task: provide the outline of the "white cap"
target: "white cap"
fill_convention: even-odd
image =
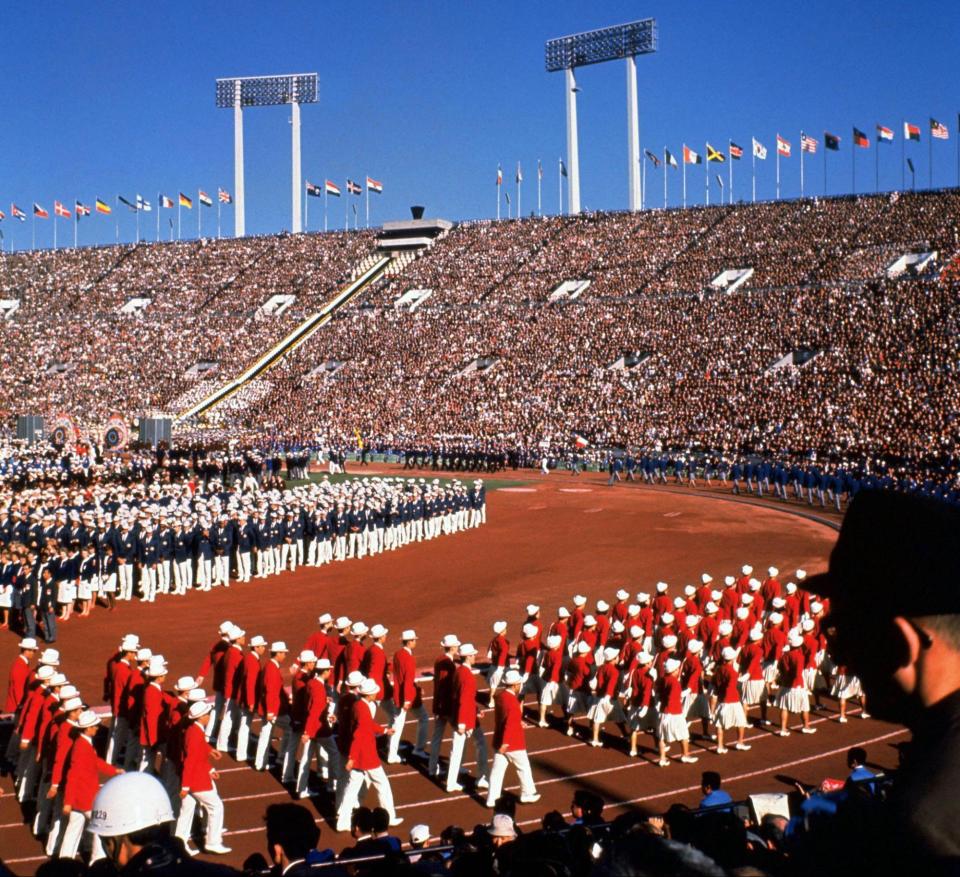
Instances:
[[[708,584],[713,581],[713,577],[707,573],[703,573],[701,576],[701,582],[704,584]]]
[[[755,578],[751,578],[748,583],[748,587],[753,591],[759,591],[761,587],[761,582]]]
[[[203,688],[193,688],[187,692],[187,702],[194,703],[205,701],[207,695]]]
[[[477,648],[471,643],[465,643],[460,646],[459,652],[461,657],[470,657],[478,654]]]
[[[231,629],[229,636],[232,641],[236,641],[245,636],[247,632],[242,628],[235,624]]]
[[[762,630],[758,627],[754,627],[749,633],[749,639],[754,642],[759,641],[763,638],[763,634]]]
[[[149,661],[152,657],[152,653],[151,649],[147,648],[140,648],[136,653],[136,661],[138,662]]]
[[[40,665],[36,672],[36,677],[41,680],[49,680],[57,673],[54,667],[50,665]]]
[[[779,624],[783,621],[783,617],[781,613],[777,612],[772,612],[769,616],[769,621],[775,625]]]
[[[507,628],[507,622],[503,620],[495,621],[492,627],[494,633],[498,635],[502,634]]]
[[[741,606],[736,609],[736,617],[740,620],[746,620],[750,615],[750,610],[745,606]]]
[[[641,605],[649,602],[651,598],[649,593],[645,592],[638,592],[636,596],[637,603]]]
[[[538,635],[538,629],[536,625],[529,623],[523,625],[522,630],[523,637],[528,639],[534,637]]]
[[[596,626],[597,622],[595,617],[591,614],[586,614],[583,621],[584,627],[592,627]]]
[[[372,626],[369,632],[372,638],[378,639],[387,635],[389,631],[386,627],[378,623]]]
[[[288,647],[284,641],[276,641],[270,644],[270,652],[278,653],[281,652],[285,653],[288,651]]]
[[[721,656],[723,660],[729,662],[735,660],[738,652],[733,648],[727,645],[722,651]]]
[[[605,662],[610,662],[616,659],[619,654],[619,650],[615,648],[611,647],[604,648],[603,655]]]
[[[570,611],[565,607],[562,606],[558,608],[558,618],[566,619],[570,617]]]
[[[797,592],[797,585],[792,582],[788,582],[785,587],[786,592],[791,595]]]
[[[318,624],[322,625],[326,625],[331,623],[333,619],[331,614],[328,612],[321,614],[318,618]]]
[[[359,690],[359,694],[362,696],[366,696],[377,695],[380,690],[378,684],[373,679],[365,678],[361,684]]]
[[[700,622],[700,617],[692,614],[685,617],[685,626],[688,628],[692,628],[697,626]]]
[[[750,576],[753,572],[753,568],[750,564],[746,564],[742,566],[742,574],[746,576]]]
[[[640,626],[636,625],[631,625],[628,632],[632,639],[636,639],[642,636],[644,632]]]
[[[665,582],[661,581],[656,584],[656,591],[659,593],[665,593],[668,589],[669,585]]]
[[[712,590],[710,596],[713,601],[719,603],[723,596],[722,591],[718,590]]]
[[[704,608],[705,614],[714,614],[718,612],[718,607],[716,603],[712,601],[709,601]]]
[[[674,599],[673,604],[676,609],[683,609],[686,605],[686,601],[683,597],[679,597],[679,596]]]
[[[299,664],[316,663],[317,657],[315,653],[311,650],[302,650],[297,659]]]
[[[515,669],[507,670],[503,677],[502,681],[505,686],[511,686],[522,682],[521,674]]]
[[[254,648],[267,645],[267,641],[262,635],[256,635],[251,638],[249,642],[249,646]]]
[[[662,643],[666,648],[670,649],[676,646],[678,640],[676,636],[672,634],[668,634],[662,638]]]
[[[136,635],[128,634],[122,640],[120,646],[120,651],[125,652],[136,652],[139,647],[139,641]]]
[[[526,610],[527,614],[531,616],[534,615],[540,611],[540,606],[531,603],[526,606]]]
[[[61,708],[66,712],[70,712],[77,709],[82,709],[83,705],[83,701],[79,697],[73,696],[62,701]]]
[[[358,637],[365,636],[369,631],[368,625],[361,621],[353,622],[351,629],[351,634]]]
[[[563,640],[561,636],[556,634],[547,636],[546,642],[547,648],[552,650],[558,648],[562,644]]]
[[[675,619],[674,615],[669,612],[664,612],[661,616],[661,623],[664,625],[669,625],[673,623]]]
[[[675,658],[669,658],[665,661],[664,668],[668,674],[675,672],[679,669],[681,665],[681,661]]]
[[[218,632],[222,635],[227,635],[233,626],[234,626],[232,622],[228,620],[226,620],[219,625]]]
[[[625,625],[620,620],[614,620],[611,626],[611,631],[615,634],[619,634],[623,633],[625,629]]]
[[[494,814],[488,834],[491,838],[514,838],[517,836],[513,818],[506,814]]]
[[[703,649],[704,645],[702,641],[696,640],[695,639],[689,641],[687,645],[687,651],[693,654],[699,654]]]
[[[605,600],[599,599],[596,604],[596,611],[601,614],[607,612],[610,608],[608,603]]]
[[[401,640],[404,642],[412,641],[417,639],[417,635],[415,629],[407,629],[402,632],[401,636]]]
[[[616,598],[620,601],[626,601],[629,597],[629,593],[624,589],[619,589],[616,593]]]
[[[350,627],[352,622],[347,616],[341,616],[336,619],[335,626],[337,630],[344,630]]]
[[[768,568],[768,575],[771,577],[776,577],[779,573],[778,568],[772,566]]]
[[[814,621],[808,618],[802,621],[801,626],[804,632],[810,632],[814,630],[816,625]]]
[[[629,618],[634,618],[638,617],[641,611],[641,607],[636,604],[630,604],[627,608],[627,613]]]
[[[586,604],[587,600],[585,596],[577,594],[573,598],[573,602],[575,606],[581,607]]]
[[[84,710],[79,716],[76,723],[79,728],[86,728],[96,726],[100,724],[100,719],[98,715],[91,710]]]
[[[648,664],[654,661],[654,656],[648,652],[642,650],[637,657],[638,663],[641,664]]]
[[[79,691],[73,684],[67,684],[62,686],[58,696],[64,701],[75,697],[79,697]]]
[[[60,660],[60,655],[58,650],[49,648],[43,650],[39,660],[40,665],[59,666]]]
[[[199,701],[192,704],[188,711],[189,718],[194,720],[210,713],[213,708],[213,705],[205,701]]]
[[[797,569],[795,575],[796,578],[802,581],[807,577],[807,572],[803,569]]]
[[[588,643],[584,641],[580,641],[577,645],[577,652],[580,654],[587,654],[592,651],[592,647]]]
[[[18,648],[22,650],[34,650],[38,648],[37,640],[32,637],[25,637],[18,643]]]
[[[816,614],[820,613],[823,609],[823,604],[818,601],[815,601],[810,604],[811,613]]]
[[[91,833],[102,836],[122,836],[173,821],[174,817],[167,792],[159,781],[149,774],[137,771],[132,771],[109,779],[96,795],[88,828]]]
[[[319,658],[316,663],[315,670],[320,671],[332,669],[332,664],[329,659],[324,657],[325,658]]]
[[[155,677],[164,676],[168,671],[167,665],[162,656],[158,655],[152,657],[146,672],[148,676]]]
[[[359,671],[351,671],[348,675],[345,682],[348,688],[357,688],[361,686],[366,677]]]
[[[781,597],[774,597],[771,602],[772,607],[776,609],[781,609],[785,607],[786,603],[785,599]]]
[[[62,673],[55,673],[50,679],[48,683],[49,687],[58,687],[63,686],[67,684],[67,677]]]
[[[748,593],[741,594],[741,603],[746,606],[751,605],[754,601],[754,596]]]
[[[729,587],[735,585],[736,581],[735,577],[731,575],[727,575],[724,580],[725,586]]]
[[[797,632],[792,632],[789,636],[788,641],[792,648],[800,648],[803,644],[803,638],[801,634]]]
[[[411,844],[424,843],[429,839],[431,835],[429,827],[424,824],[417,824],[412,827],[409,834]]]
[[[185,676],[177,679],[173,689],[179,692],[186,692],[196,688],[196,680],[191,676]]]
[[[727,636],[731,634],[733,627],[732,623],[728,620],[722,620],[718,625],[718,633],[722,636]]]
[[[696,589],[693,585],[689,584],[684,587],[684,593],[688,598],[692,598],[696,593]]]
[[[440,644],[444,649],[457,648],[461,643],[455,634],[447,634],[442,639]]]

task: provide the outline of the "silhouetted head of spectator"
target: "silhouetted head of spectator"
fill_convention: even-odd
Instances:
[[[712,792],[720,789],[722,782],[719,772],[715,771],[706,771],[702,772],[701,789],[704,795],[708,795]]]
[[[515,794],[510,792],[505,792],[495,801],[494,814],[503,814],[509,816],[514,820],[519,800]]]
[[[715,862],[694,847],[656,836],[637,832],[605,848],[593,871],[594,877],[687,877],[723,877],[725,871]]]
[[[865,748],[859,746],[855,746],[850,749],[847,754],[847,764],[850,769],[854,769],[866,765],[867,755]]]
[[[268,851],[275,865],[283,867],[292,862],[304,859],[316,847],[321,835],[320,828],[316,825],[313,815],[303,806],[291,803],[269,805],[266,811],[265,818]]]
[[[390,816],[386,809],[378,807],[372,810],[371,818],[372,822],[372,833],[378,836],[388,832],[390,825]]]
[[[553,810],[548,812],[542,817],[541,824],[542,829],[547,832],[558,832],[563,830],[568,826],[562,814],[558,810]]]
[[[576,819],[587,825],[599,824],[602,820],[603,800],[595,793],[585,790],[577,790],[574,794],[571,806],[571,814]]]
[[[359,807],[354,809],[351,818],[351,834],[355,839],[369,835],[373,830],[373,813],[371,809],[366,807]]]
[[[759,830],[760,834],[768,844],[775,849],[780,849],[783,843],[786,829],[789,821],[783,816],[776,814],[768,813],[762,818]]]

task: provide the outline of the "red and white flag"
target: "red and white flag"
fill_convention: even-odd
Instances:
[[[777,153],[782,156],[787,157],[791,157],[791,144],[787,141],[777,134],[776,140],[777,146]]]
[[[67,218],[71,218],[71,213],[70,209],[66,208],[61,202],[55,200],[54,205],[54,210],[55,216]]]
[[[383,192],[383,186],[382,182],[373,179],[368,176],[366,178],[366,186],[367,190],[378,194]]]

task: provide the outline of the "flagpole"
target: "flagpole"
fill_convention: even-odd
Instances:
[[[646,162],[643,162],[643,155],[638,159],[642,162],[641,185],[641,201],[640,206],[641,212],[644,208],[644,198],[646,187],[645,181],[646,169]]]
[[[349,230],[349,223],[348,219],[349,213],[349,196],[350,198],[349,188],[347,188],[347,195],[344,201],[345,205],[344,228],[345,231]]]
[[[801,130],[800,145],[800,194],[801,200],[804,196],[804,169],[805,135]]]
[[[79,213],[76,209],[76,200],[75,198],[74,231],[74,249],[77,249],[78,245],[78,235]]]
[[[157,200],[156,231],[156,241],[159,242],[160,240],[160,213],[162,209],[162,204],[161,193],[158,192]]]
[[[755,177],[756,163],[756,148],[754,145],[754,140],[751,136],[752,170],[752,203],[755,203],[756,197],[756,181]]]
[[[855,137],[851,145],[852,165],[852,194],[856,195],[855,170],[856,162],[855,160],[857,145]]]
[[[366,183],[366,228],[369,228],[369,185],[370,184]]]
[[[732,205],[733,203],[733,158],[729,146],[730,141],[728,139],[728,158],[729,162],[728,173],[728,186],[729,190],[728,197],[728,203]]]
[[[181,207],[182,207],[178,190],[177,212],[178,210],[177,235],[177,240],[180,241],[181,237]]]
[[[875,144],[876,148],[875,157],[875,192],[879,193],[879,155],[881,142],[878,136]]]
[[[538,158],[538,175],[537,198],[537,210],[538,216],[542,216],[542,204],[541,200],[542,178],[542,166],[540,161]]]
[[[116,243],[119,243],[119,208],[120,204],[118,195],[115,204],[116,211],[115,216],[115,235]]]
[[[32,214],[32,235],[31,250],[36,250],[35,239],[36,210],[34,210]]]
[[[140,208],[138,204],[136,212],[136,243],[139,243],[140,237]]]
[[[906,132],[906,126],[905,119],[902,119],[901,130],[901,143],[902,147],[901,152],[901,190],[904,192],[906,188],[905,181],[906,159],[905,154]],[[960,141],[958,141],[958,147],[960,147]]]
[[[779,136],[777,133],[776,148],[776,200],[780,200],[780,159]]]
[[[521,192],[522,180],[519,161],[517,166],[516,187],[516,192],[518,209],[517,214],[517,218],[520,219],[521,209]]]
[[[217,239],[219,240],[221,236],[221,204],[219,190],[219,186],[218,188],[217,213]]]
[[[824,158],[824,180],[823,184],[824,188],[824,195],[826,198],[827,192],[827,151],[828,153],[827,143],[826,132],[824,132],[824,148],[823,152]]]
[[[496,188],[496,218],[498,222],[500,219],[500,200],[501,178],[501,169],[498,165],[498,176]]]
[[[197,205],[198,209],[198,241],[201,237],[202,221],[202,207],[203,205],[200,199],[199,194],[201,190],[198,189]]]
[[[709,207],[710,199],[709,170],[709,152],[705,141],[704,157],[705,177],[705,205]]]
[[[663,166],[664,168],[664,178],[663,182],[664,186],[664,209],[667,209],[668,199],[668,184],[667,173],[668,169],[667,152],[665,145],[663,150],[664,160]]]
[[[57,248],[57,228],[58,224],[57,222],[58,218],[58,214],[55,208],[54,215],[54,252]]]
[[[563,215],[563,206],[562,183],[562,160],[558,159],[558,215]]]
[[[932,125],[931,130],[928,134],[929,150],[929,188],[933,189],[933,175],[932,152],[932,145],[933,141],[932,130]]]
[[[684,143],[684,148],[682,156],[682,205],[685,209],[686,205],[686,148]]]
[[[324,232],[328,231],[327,211],[328,203],[328,196],[326,184],[326,179],[325,177],[324,188]]]
[[[309,199],[310,197],[306,189],[306,181],[304,180],[304,230],[306,233],[309,229]],[[218,191],[218,211],[219,209],[219,189]]]

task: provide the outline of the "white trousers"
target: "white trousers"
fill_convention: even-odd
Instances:
[[[205,847],[222,845],[223,833],[224,807],[216,788],[215,783],[212,789],[204,792],[191,792],[182,800],[180,812],[176,826],[175,834],[186,844],[190,839],[196,807],[199,802],[206,815]]]
[[[497,752],[494,756],[489,782],[489,788],[487,800],[487,807],[492,808],[501,794],[504,780],[508,764],[512,764],[516,769],[521,786],[521,797],[529,797],[537,794],[527,752],[523,750],[509,750],[505,753]]]
[[[354,770],[349,774],[343,796],[337,812],[336,831],[341,832],[349,830],[353,810],[358,807],[361,789],[365,786],[371,786],[375,789],[381,807],[387,811],[391,820],[397,819],[392,792],[388,777],[381,765],[375,769],[366,771]]]
[[[229,741],[234,725],[239,719],[240,709],[235,699],[231,698],[224,703],[221,714],[221,719],[216,744],[216,748],[222,752],[227,752],[229,748]]]
[[[172,560],[162,560],[158,563],[157,570],[157,587],[160,593],[164,594],[168,594],[170,590]]]
[[[446,787],[448,791],[454,791],[458,783],[458,778],[467,739],[471,737],[475,746],[478,771],[478,778],[488,778],[489,770],[486,739],[479,722],[473,730],[462,734],[457,731],[454,732],[448,769]]]
[[[297,788],[297,794],[302,796],[308,791],[310,767],[312,760],[316,756],[317,764],[317,771],[325,783],[328,791],[333,791],[336,785],[336,781],[340,773],[340,755],[334,735],[311,739],[303,748],[298,765]]]
[[[251,554],[248,550],[244,552],[238,552],[238,568],[239,580],[242,582],[249,582],[251,578]]]
[[[255,759],[255,767],[259,770],[266,769],[272,733],[275,724],[279,724],[282,734],[280,748],[283,782],[292,782],[294,774],[293,770],[296,748],[296,739],[292,733],[288,717],[283,717],[275,722],[263,721],[260,733]]]
[[[69,816],[60,846],[59,858],[72,859],[76,857],[82,838],[90,817],[90,811],[84,812],[72,810]],[[91,834],[91,863],[106,857],[98,836]]]
[[[118,564],[118,599],[129,601],[132,597],[133,589],[133,567],[132,563]]]
[[[400,709],[395,714],[392,725],[394,732],[390,737],[388,749],[388,759],[394,759],[398,757],[401,738],[408,711]],[[428,727],[428,716],[422,705],[409,711],[417,721],[416,749],[425,749]]]
[[[236,758],[238,762],[246,761],[248,757],[250,733],[253,719],[253,711],[244,707],[240,707],[239,711],[237,735]]]

